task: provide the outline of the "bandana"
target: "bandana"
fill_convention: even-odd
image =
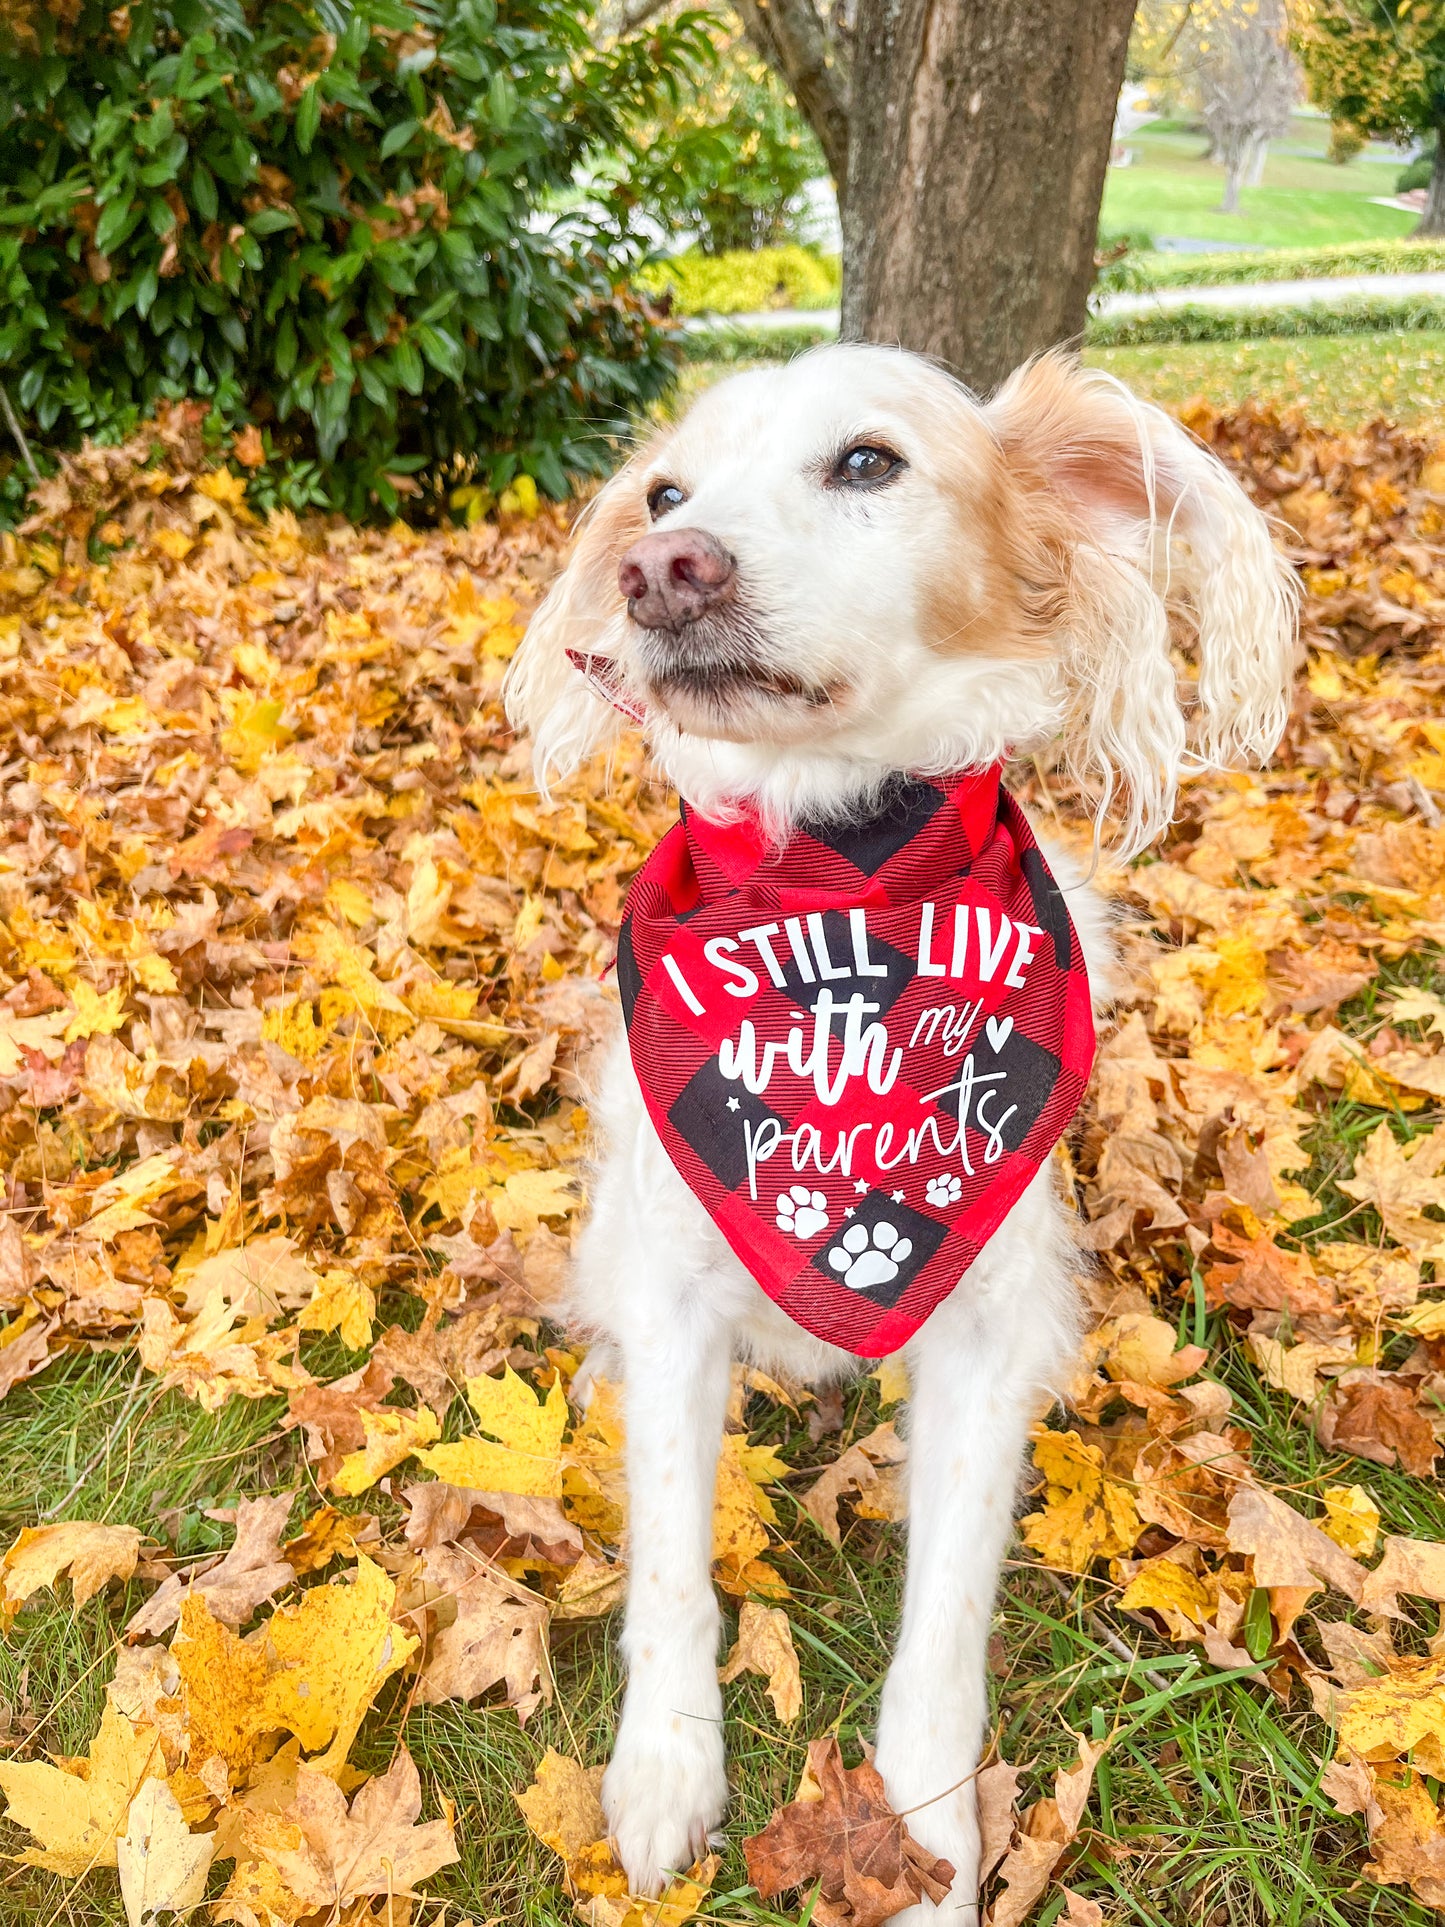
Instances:
[[[998,767],[931,780],[901,779],[866,822],[797,830],[781,849],[770,849],[754,821],[710,822],[686,806],[631,884],[619,939],[617,973],[634,1065],[651,1119],[672,1162],[764,1292],[806,1331],[858,1355],[881,1356],[902,1346],[954,1288],[1063,1134],[1081,1103],[1095,1050],[1089,986],[1069,911],[1019,807],[1001,788]]]

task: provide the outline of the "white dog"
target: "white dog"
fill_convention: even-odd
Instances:
[[[1118,823],[1117,846],[1136,853],[1170,823],[1177,777],[1192,754],[1215,766],[1269,754],[1285,726],[1295,643],[1294,587],[1257,511],[1223,467],[1162,412],[1060,355],[1024,367],[984,406],[928,362],[880,347],[840,346],[721,382],[628,462],[588,508],[569,565],[533,619],[508,684],[510,714],[534,735],[539,781],[569,770],[633,716],[643,720],[655,762],[700,819],[747,823],[780,848],[799,825],[868,825],[898,779],[986,769],[1014,754],[1058,750]],[[710,1575],[712,1495],[733,1359],[824,1383],[861,1369],[857,1356],[806,1331],[765,1294],[663,1144],[626,1046],[618,1044],[596,1109],[606,1146],[577,1260],[575,1308],[625,1378],[630,1501],[626,1698],[603,1797],[633,1889],[648,1894],[698,1855],[727,1807],[716,1601]],[[979,1840],[972,1783],[987,1714],[984,1650],[1030,1422],[1066,1371],[1076,1339],[1074,1220],[1045,1158],[991,1237],[908,1345],[910,1552],[900,1632],[882,1696],[875,1764],[917,1839],[957,1869],[947,1913],[975,1918]],[[1111,953],[1106,910],[1058,855],[1052,857],[1096,1000],[1109,995]],[[1195,653],[1198,686],[1182,694],[1177,647]],[[782,1185],[812,1226],[816,1196]],[[930,1205],[954,1181],[930,1179]]]

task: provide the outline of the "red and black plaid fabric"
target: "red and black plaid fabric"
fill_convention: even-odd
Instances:
[[[797,831],[781,849],[770,849],[753,821],[709,822],[687,807],[631,884],[616,962],[633,1061],[651,1118],[673,1163],[767,1295],[809,1332],[859,1355],[880,1356],[900,1347],[953,1289],[1069,1125],[1083,1098],[1095,1048],[1089,986],[1069,911],[1018,805],[1002,790],[998,767],[934,780],[901,779],[865,823]]]

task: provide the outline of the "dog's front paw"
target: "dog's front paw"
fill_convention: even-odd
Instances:
[[[652,1720],[624,1713],[612,1759],[604,1777],[602,1797],[610,1832],[633,1895],[652,1897],[661,1893],[671,1874],[684,1871],[706,1852],[710,1833],[723,1821],[728,1797],[720,1708],[715,1720],[667,1713]]]

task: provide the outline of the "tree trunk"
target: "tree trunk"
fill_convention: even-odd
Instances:
[[[1253,137],[1243,185],[1250,188],[1256,188],[1262,185],[1268,158],[1269,146],[1268,137],[1261,135]]]
[[[1437,141],[1427,201],[1420,223],[1414,233],[1416,237],[1445,238],[1445,123],[1437,129]]]
[[[996,0],[860,0],[851,55],[848,168],[843,199],[844,275],[843,337],[894,343],[936,356],[978,392],[988,391],[1028,356],[1081,333],[1093,274],[1097,224],[1135,0],[1040,0],[1003,6]]]
[[[1224,143],[1223,155],[1225,175],[1221,203],[1218,211],[1225,214],[1239,214],[1239,195],[1249,156],[1249,143],[1234,133]]]

